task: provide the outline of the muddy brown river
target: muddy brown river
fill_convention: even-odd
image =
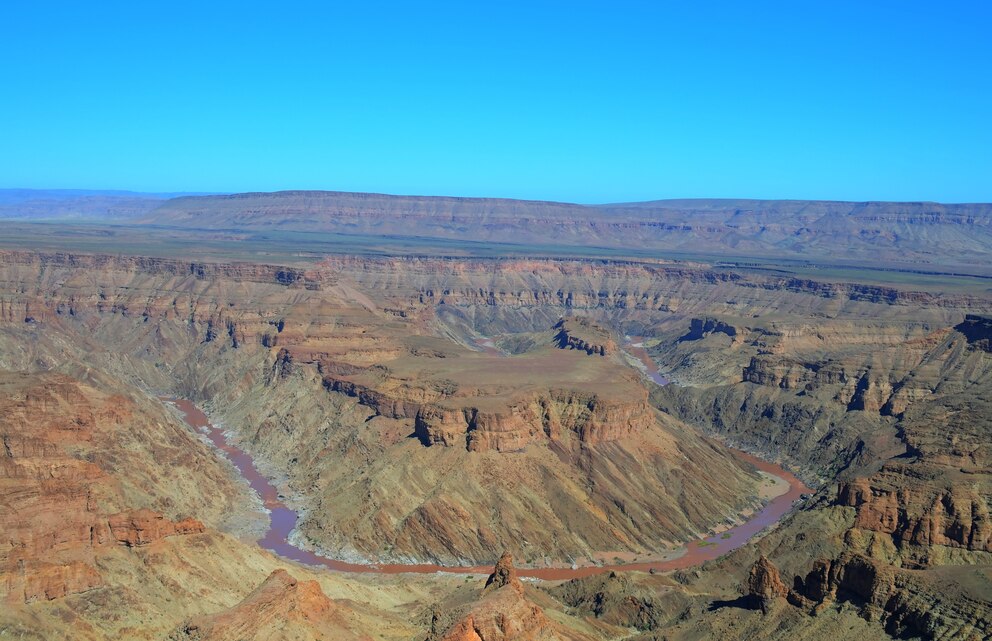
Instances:
[[[432,573],[481,574],[490,572],[492,566],[444,566],[429,564],[372,564],[352,563],[331,559],[301,548],[290,542],[289,537],[298,522],[298,514],[284,503],[272,483],[258,471],[251,456],[228,441],[222,429],[214,426],[203,412],[187,399],[162,399],[177,407],[190,427],[206,435],[217,448],[223,451],[241,475],[260,496],[270,515],[269,529],[258,542],[262,547],[284,558],[313,566],[321,566],[335,571],[361,573]],[[737,455],[760,470],[787,481],[789,490],[774,498],[744,523],[715,536],[689,543],[672,558],[656,561],[555,568],[518,568],[519,575],[547,580],[563,580],[612,571],[667,571],[690,567],[720,556],[744,544],[760,531],[782,519],[801,495],[812,491],[791,473],[775,465],[738,450]]]

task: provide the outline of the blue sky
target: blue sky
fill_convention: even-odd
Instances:
[[[56,2],[8,0],[0,8],[0,187],[107,188],[153,191],[236,191],[302,188],[611,202],[677,197],[726,197],[992,201],[992,2],[482,2],[332,3],[256,2]]]

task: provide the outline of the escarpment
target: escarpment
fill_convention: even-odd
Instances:
[[[856,510],[854,528],[891,542],[903,563],[915,565],[931,565],[947,554],[940,548],[952,548],[985,553],[992,552],[992,454],[987,441],[992,425],[989,397],[992,386],[992,356],[954,331],[946,337],[906,379],[917,386],[925,376],[940,371],[940,379],[928,385],[928,393],[905,403],[899,415],[899,423],[907,451],[903,457],[886,462],[876,473],[840,483],[836,503]]]
[[[507,451],[519,449],[532,442],[563,439],[568,432],[588,446],[624,438],[653,423],[653,410],[647,401],[647,391],[637,384],[633,373],[613,365],[592,369],[587,375],[598,375],[609,381],[598,391],[591,385],[568,374],[564,380],[551,379],[544,385],[528,381],[543,372],[565,371],[569,364],[547,353],[510,362],[494,364],[468,353],[462,358],[453,358],[442,366],[447,377],[453,367],[458,384],[446,378],[435,383],[426,376],[415,383],[400,372],[387,370],[337,369],[337,374],[330,373],[331,367],[323,366],[325,388],[351,396],[385,418],[413,420],[415,433],[425,445],[460,446],[472,451]],[[496,378],[491,382],[477,378],[491,375],[490,367],[502,367],[518,377],[518,384],[510,385]],[[554,386],[573,383],[575,387],[558,388]],[[405,363],[395,363],[394,368],[405,368]]]
[[[737,334],[737,328],[719,319],[709,318],[692,318],[690,321],[690,328],[688,332],[677,340],[682,341],[689,341],[700,340],[712,334],[717,333],[724,334],[735,340]]]
[[[624,310],[624,315],[658,317],[659,312],[718,319],[724,316],[746,318],[768,311],[805,318],[809,313],[860,316],[868,320],[895,315],[911,306],[916,318],[938,317],[948,322],[971,310],[992,310],[989,296],[978,293],[939,293],[908,288],[763,275],[711,268],[701,264],[660,261],[537,259],[450,259],[415,257],[378,258],[341,256],[325,258],[319,266],[333,273],[346,274],[365,290],[391,299],[430,305],[453,305],[457,307],[485,309],[500,308],[514,310],[548,308],[559,310]]]
[[[423,339],[406,342],[406,354],[394,359],[384,359],[370,367],[352,366],[323,353],[315,358],[326,389],[352,396],[384,418],[413,421],[414,433],[425,445],[457,446],[474,452],[519,450],[531,443],[575,438],[589,446],[625,438],[655,423],[654,411],[635,372],[616,359],[617,348],[606,332],[585,319],[571,319],[557,323],[547,334],[542,344],[515,356],[501,357],[459,349]],[[575,326],[589,338],[596,334],[602,342],[593,344],[568,332]],[[575,351],[614,358],[586,362]],[[564,354],[552,347],[567,348]]]
[[[108,521],[110,532],[115,540],[130,547],[147,545],[166,536],[204,533],[205,529],[203,523],[193,518],[188,517],[179,521],[171,521],[160,514],[148,509],[111,515]]]
[[[911,468],[889,465],[878,476],[840,484],[837,500],[838,504],[853,507],[858,511],[854,527],[888,535],[899,545],[959,547],[970,550],[992,552],[992,519],[989,514],[988,495],[962,484],[934,485],[927,482],[926,474],[922,478]]]
[[[963,265],[975,269],[987,252],[991,213],[987,204],[736,200],[675,200],[591,206],[565,203],[487,198],[430,197],[320,191],[285,191],[281,192],[179,197],[164,202],[137,221],[197,230],[202,228],[356,234],[356,243],[364,241],[363,235],[388,235],[433,248],[438,240],[445,249],[461,242],[511,244],[518,251],[593,249],[604,254],[698,252],[724,256],[788,257],[799,261],[848,259],[884,261],[911,269],[924,265]]]
[[[475,409],[451,410],[433,406],[423,406],[416,415],[415,433],[427,445],[464,446],[470,451],[510,451],[517,450],[538,439],[562,440],[564,431],[572,433],[584,444],[592,445],[621,439],[645,428],[653,423],[652,409],[647,402],[646,393],[639,399],[626,400],[622,402],[560,390],[552,390],[534,398],[509,406],[505,412],[490,414]]]
[[[228,279],[257,283],[271,283],[308,289],[319,289],[321,282],[333,282],[329,275],[293,267],[243,262],[229,263],[210,261],[189,261],[180,259],[119,255],[108,255],[61,252],[45,253],[27,251],[5,250],[0,252],[3,265],[25,268],[30,271],[41,269],[87,270],[106,273],[119,271],[134,275],[143,274],[169,278],[190,276],[201,281]]]
[[[296,315],[285,306],[300,307],[304,316],[326,312],[341,314],[343,307],[354,320],[380,305],[379,325],[387,314],[416,322],[440,304],[472,310],[476,324],[483,328],[491,323],[523,327],[527,310],[548,310],[540,322],[552,323],[567,310],[617,310],[623,319],[642,322],[669,314],[700,314],[699,320],[720,318],[701,314],[750,315],[774,305],[778,314],[798,314],[810,309],[874,319],[897,315],[901,307],[912,304],[920,316],[948,322],[966,310],[992,310],[989,297],[894,290],[867,296],[856,284],[807,281],[792,283],[786,279],[708,269],[703,266],[653,262],[499,259],[489,261],[415,258],[336,257],[303,268],[247,263],[197,262],[172,259],[0,250],[1,282],[9,284],[0,300],[0,319],[9,322],[39,321],[90,310],[151,320],[170,319],[212,324],[212,331],[202,335],[220,338],[234,333],[239,344],[262,343],[269,347],[294,343],[313,326],[286,324]],[[66,276],[83,270],[99,275],[94,283]],[[250,288],[252,305],[239,304]],[[337,302],[337,309],[326,308],[328,300]],[[607,348],[608,344],[593,341],[589,344]],[[526,331],[545,329],[531,324]]]
[[[826,485],[820,501],[759,545],[767,557],[733,560],[746,595],[757,595],[769,627],[801,634],[812,620],[833,620],[848,608],[897,637],[984,639],[990,633],[990,503],[992,499],[992,458],[988,447],[992,364],[983,342],[983,323],[976,315],[944,324],[875,322],[862,329],[839,320],[802,328],[781,323],[748,323],[735,344],[695,341],[653,350],[662,360],[678,358],[691,369],[714,371],[692,362],[697,355],[718,356],[743,367],[738,380],[728,365],[724,379],[708,385],[697,379],[690,388],[658,390],[655,394],[676,415],[710,421],[711,429],[789,456],[815,470],[816,462],[836,461],[821,468],[837,480]],[[779,561],[799,568],[793,581],[774,567]],[[793,609],[773,605],[785,594]],[[810,537],[811,522],[825,531]],[[805,559],[815,551],[818,559],[811,567]]]
[[[670,329],[671,342],[661,342],[652,350],[662,369],[677,384],[654,392],[662,408],[685,420],[701,423],[743,445],[787,458],[826,478],[849,466],[874,461],[876,466],[940,435],[947,433],[924,424],[943,420],[935,408],[926,419],[917,414],[927,407],[934,408],[962,392],[962,384],[976,391],[986,384],[992,362],[950,322],[943,326],[928,322],[873,321],[864,325],[847,320],[824,320],[820,325],[785,321],[763,322],[751,320],[730,344],[709,339],[675,342],[686,330]],[[957,448],[943,448],[944,452],[969,448],[981,452],[972,428],[962,422],[954,433],[959,442]],[[958,464],[974,467],[975,463],[961,459]],[[900,434],[919,433],[908,440]]]

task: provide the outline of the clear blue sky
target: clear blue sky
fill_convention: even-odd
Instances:
[[[992,2],[925,2],[489,2],[323,3],[265,2],[57,2],[5,0],[0,8],[0,187],[114,188],[153,191],[233,191],[305,188],[402,193],[499,196],[595,202],[680,197],[732,197],[992,201]]]

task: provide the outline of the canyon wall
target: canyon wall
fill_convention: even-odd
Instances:
[[[528,599],[566,598],[605,629],[618,623],[679,639],[726,635],[797,639],[853,633],[978,638],[987,631],[990,491],[989,425],[992,372],[986,327],[992,301],[983,291],[917,292],[909,288],[735,273],[702,265],[607,261],[336,258],[303,267],[4,251],[0,256],[0,366],[18,376],[69,376],[64,384],[130,390],[89,410],[69,390],[61,401],[36,393],[32,416],[71,404],[70,420],[40,439],[25,437],[28,422],[4,435],[6,482],[32,488],[16,495],[67,514],[66,556],[37,559],[38,541],[52,539],[54,528],[35,522],[27,534],[11,526],[32,582],[7,563],[7,591],[25,606],[104,591],[117,579],[107,563],[212,541],[237,488],[212,498],[152,474],[163,465],[190,467],[188,476],[227,488],[190,434],[178,449],[139,437],[181,438],[137,398],[172,393],[201,401],[265,467],[301,509],[300,540],[348,559],[491,561],[495,550],[509,549],[525,563],[567,562],[590,554],[654,554],[715,527],[732,524],[756,506],[757,477],[698,429],[779,459],[823,489],[792,517],[759,540],[701,569],[660,577],[578,583],[550,596],[530,593]],[[167,619],[178,639],[196,629],[227,629],[228,616],[275,568],[256,560],[251,580],[206,611],[187,610],[189,627]],[[673,385],[649,388],[620,347],[623,333],[646,337],[646,348]],[[437,635],[489,628],[476,614],[435,626]],[[100,444],[87,425],[103,425],[141,456]],[[514,598],[505,611],[543,627],[542,619]],[[279,574],[272,584],[293,603],[298,585]],[[757,611],[730,605],[739,593],[760,597]],[[478,349],[479,337],[491,337],[503,355]],[[93,453],[65,458],[64,443]]]

